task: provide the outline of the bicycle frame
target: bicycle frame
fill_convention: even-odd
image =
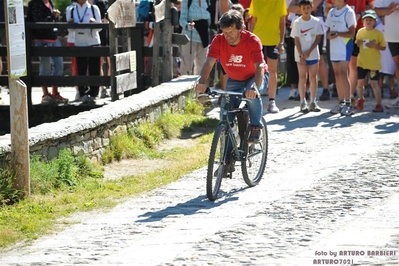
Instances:
[[[230,96],[237,96],[241,97],[242,102],[246,100],[243,97],[243,93],[239,92],[235,92],[222,90],[211,88],[210,92],[215,94],[217,93],[225,98],[225,102],[220,107],[221,117],[218,126],[224,124],[228,130],[228,134],[226,137],[230,142],[233,147],[231,151],[234,151],[234,156],[236,160],[240,161],[244,161],[246,158],[246,153],[243,149],[242,145],[243,145],[242,137],[246,137],[245,132],[247,128],[241,129],[239,127],[239,131],[244,130],[243,134],[240,133],[241,140],[239,146],[235,137],[232,129],[230,125],[233,121],[229,121],[228,114],[230,112],[236,112],[234,113],[243,112],[248,112],[247,108],[238,108],[230,111]],[[223,157],[224,158],[226,157],[226,153]]]

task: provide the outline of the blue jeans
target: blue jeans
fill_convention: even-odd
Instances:
[[[40,76],[62,76],[63,74],[63,57],[55,56],[51,56],[53,57],[39,57],[40,62],[39,73]],[[58,39],[54,42],[49,42],[42,40],[36,40],[35,44],[37,48],[38,47],[60,47],[61,45],[60,40]]]
[[[254,99],[250,99],[247,103],[248,107],[248,112],[250,119],[250,126],[257,126],[263,128],[261,121],[263,109],[263,104],[260,96]],[[242,81],[233,80],[229,76],[226,87],[226,90],[230,91],[243,92],[243,93],[247,90],[249,90],[254,82],[254,76],[246,80]],[[259,87],[259,91],[262,95],[262,93],[268,86],[269,72],[265,72],[261,86]],[[237,108],[242,100],[238,97],[234,96],[230,96],[230,104],[232,108]],[[229,121],[234,121],[235,113],[228,113]]]

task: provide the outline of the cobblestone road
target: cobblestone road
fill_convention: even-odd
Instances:
[[[367,100],[364,112],[348,117],[329,114],[328,110],[334,105],[336,101],[321,102],[322,113],[299,114],[299,102],[287,101],[288,89],[282,89],[277,97],[281,112],[275,115],[267,114],[269,134],[269,158],[264,178],[259,186],[249,189],[237,173],[232,180],[224,180],[222,187],[223,196],[215,202],[209,202],[205,195],[205,168],[183,177],[179,181],[141,196],[129,200],[106,213],[90,213],[76,218],[82,221],[55,235],[42,238],[29,247],[17,248],[0,255],[0,265],[314,265],[321,264],[350,265],[399,265],[399,110],[388,110],[383,113],[370,113],[374,99]]]

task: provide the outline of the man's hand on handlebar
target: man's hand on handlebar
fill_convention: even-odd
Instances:
[[[245,97],[249,99],[253,99],[257,98],[258,94],[256,90],[252,89],[250,89],[245,92]]]
[[[197,82],[195,90],[199,93],[205,93],[207,88],[206,84],[202,84],[198,83]]]

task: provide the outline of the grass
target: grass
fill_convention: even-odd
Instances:
[[[168,167],[145,174],[126,177],[107,181],[103,179],[103,167],[88,160],[84,155],[79,155],[76,159],[69,149],[62,150],[57,158],[47,162],[38,156],[31,156],[31,197],[18,201],[19,193],[10,186],[14,176],[10,170],[0,168],[0,200],[0,248],[9,247],[17,243],[26,243],[67,226],[71,221],[64,218],[74,213],[90,211],[97,209],[104,210],[111,208],[127,198],[153,189],[175,181],[184,175],[206,165],[209,151],[212,134],[206,134],[196,140],[196,144],[190,147],[177,147],[163,151],[153,149],[161,142],[169,138],[178,137],[185,131],[191,131],[197,127],[208,127],[210,132],[215,126],[217,121],[203,117],[203,107],[194,101],[189,101],[184,113],[180,112],[164,114],[155,124],[141,124],[126,134],[111,138],[111,144],[104,154],[102,159],[104,163],[130,158],[162,159],[168,161]]]

